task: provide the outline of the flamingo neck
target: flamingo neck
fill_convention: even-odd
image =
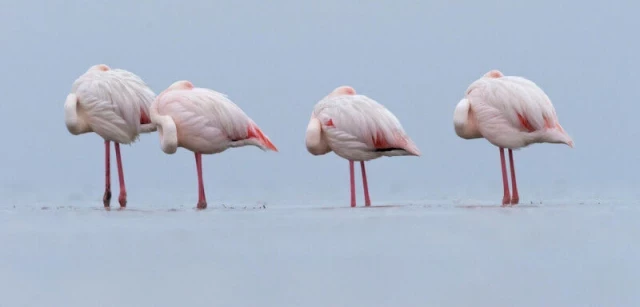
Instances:
[[[326,140],[322,136],[322,130],[320,121],[316,118],[312,116],[307,128],[306,132],[306,136],[305,140],[307,149],[311,154],[316,155],[323,155],[332,151]]]
[[[152,120],[157,126],[158,132],[160,137],[161,147],[163,151],[168,154],[172,154],[177,151],[178,143],[177,131],[175,123],[171,117],[166,115],[157,115],[153,116]]]
[[[82,114],[78,114],[78,100],[76,94],[70,93],[67,97],[64,105],[65,117],[65,123],[68,130],[71,134],[76,135],[91,132],[91,129],[89,125]]]
[[[479,130],[476,119],[470,104],[468,99],[464,98],[459,102],[454,111],[454,127],[456,134],[460,137],[464,139],[468,139],[481,138],[482,136]]]

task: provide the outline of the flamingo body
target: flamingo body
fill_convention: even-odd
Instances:
[[[516,150],[537,143],[552,143],[565,144],[573,148],[574,144],[572,139],[560,124],[552,102],[543,90],[533,82],[525,78],[517,76],[504,76],[499,70],[492,70],[471,84],[467,89],[465,97],[456,106],[453,119],[455,132],[458,136],[464,139],[484,138],[500,149],[504,190],[503,204],[517,204],[519,201],[512,150]],[[511,173],[513,193],[509,192],[504,151],[508,147]]]
[[[353,161],[360,161],[363,175],[363,184],[365,191],[365,207],[370,205],[364,162],[386,156],[420,156],[420,152],[416,145],[406,133],[397,117],[380,103],[364,95],[356,94],[354,89],[348,86],[342,86],[337,88],[317,103],[314,108],[308,125],[305,138],[307,150],[314,155],[323,155],[333,151],[339,156],[350,161],[351,191],[351,207],[355,206],[355,201],[353,171]]]
[[[140,133],[148,133],[156,130],[154,125],[149,122],[149,108],[156,95],[140,77],[128,71],[120,69],[111,69],[104,65],[95,65],[73,82],[71,91],[65,102],[65,123],[70,133],[76,135],[90,132],[94,132],[106,140],[124,144],[130,144],[136,141]]]
[[[536,143],[563,143],[573,147],[573,141],[560,125],[554,108],[549,98],[542,89],[533,82],[524,78],[516,76],[504,76],[498,71],[492,71],[474,82],[467,89],[465,98],[460,101],[454,112],[454,125],[456,132],[460,137],[468,139],[483,137],[495,146],[512,149],[518,149]]]
[[[160,127],[160,137],[162,148],[165,153],[171,154],[175,152],[177,147],[182,147],[191,151],[206,154],[220,153],[231,147],[238,147],[252,145],[264,150],[278,151],[268,137],[264,135],[254,121],[240,108],[223,94],[209,89],[201,88],[170,88],[158,96],[157,100],[153,104],[151,112],[151,120]],[[169,127],[175,126],[175,136],[172,132],[173,128],[165,129],[167,120],[174,122]]]
[[[156,126],[149,121],[149,108],[156,95],[139,76],[122,69],[112,69],[103,63],[91,67],[82,75],[74,81],[71,91],[67,96],[64,106],[65,124],[70,134],[77,135],[94,132],[104,138],[105,150],[105,192],[103,198],[104,206],[109,207],[111,197],[110,178],[110,142],[114,142],[120,186],[119,202],[122,208],[126,206],[126,190],[119,144],[130,144],[136,141],[141,133],[148,133],[156,131]]]
[[[256,146],[264,151],[278,151],[276,147],[251,118],[245,114],[243,110],[235,104],[224,94],[205,88],[195,88],[191,82],[185,80],[176,82],[160,94],[153,102],[150,110],[151,122],[157,125],[162,149],[167,154],[174,154],[179,146],[195,153],[199,180],[199,197],[198,208],[206,208],[206,201],[202,184],[201,165],[201,154],[213,154],[220,153],[231,147]]]
[[[385,156],[406,156],[410,155],[419,156],[420,152],[412,140],[408,137],[396,116],[378,102],[364,95],[344,95],[328,96],[315,105],[307,131],[307,148],[311,154],[325,154],[332,151],[339,156],[348,160],[361,161],[367,161]],[[313,142],[309,140],[318,140]]]

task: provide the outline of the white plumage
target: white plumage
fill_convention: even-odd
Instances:
[[[90,132],[95,132],[106,140],[124,144],[129,144],[135,141],[141,133],[146,133],[156,131],[155,125],[151,123],[141,124],[141,117],[149,115],[149,108],[155,97],[154,93],[144,82],[140,77],[128,71],[120,69],[110,69],[104,65],[95,65],[77,79],[75,81],[65,103],[65,122],[69,132],[75,135]]]
[[[565,143],[572,146],[572,141],[560,125],[554,108],[548,96],[533,81],[517,76],[511,76],[489,77],[485,76],[472,83],[468,88],[465,102],[461,102],[461,108],[466,103],[474,114],[473,122],[468,124],[466,114],[453,113],[459,118],[454,118],[454,123],[460,128],[465,124],[477,125],[478,132],[491,143],[500,147],[515,149],[521,148],[534,143],[546,142],[553,143]]]
[[[248,128],[256,125],[251,118],[225,95],[210,89],[200,88],[194,88],[185,90],[172,90],[161,94],[152,106],[151,111],[153,122],[160,123],[158,116],[167,115],[171,117],[177,129],[177,145],[192,151],[207,154],[219,153],[231,147],[238,147],[246,145],[255,145],[266,151],[268,149],[256,139],[248,138]],[[172,153],[176,150],[171,146],[163,145],[164,153]],[[161,143],[171,142],[162,133]]]
[[[338,95],[336,96],[327,96],[317,103],[313,110],[312,117],[318,119],[322,126],[321,130],[330,149],[339,156],[349,160],[366,161],[384,156],[420,155],[419,151],[405,132],[397,117],[381,104],[364,95]],[[379,148],[383,143],[387,150]],[[328,124],[330,119],[332,125]]]
[[[189,81],[178,81],[159,95],[152,105],[151,110],[151,120],[160,128],[160,138],[162,150],[166,153],[171,154],[176,152],[177,147],[183,147],[194,152],[205,154],[213,154],[222,152],[231,147],[239,147],[247,145],[252,145],[264,150],[276,150],[267,136],[263,135],[256,123],[238,106],[229,99],[226,95],[207,88],[195,88]]]

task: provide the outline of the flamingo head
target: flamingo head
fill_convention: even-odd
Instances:
[[[499,78],[504,77],[503,73],[498,70],[494,69],[495,70],[492,70],[483,75],[483,77],[488,78]]]
[[[168,87],[167,90],[190,90],[194,88],[194,85],[189,81],[185,80],[181,80],[175,82]]]
[[[354,88],[349,86],[344,85],[344,86],[337,87],[337,88],[332,91],[329,95],[329,97],[339,96],[344,95],[356,95],[356,92]]]
[[[98,64],[89,68],[89,71],[103,71],[105,72],[110,70],[110,67],[105,64]]]

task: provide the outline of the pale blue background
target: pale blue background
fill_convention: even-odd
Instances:
[[[527,76],[539,84],[551,97],[562,124],[575,140],[575,150],[563,145],[536,145],[515,154],[522,202],[553,199],[634,198],[638,196],[636,129],[638,93],[634,88],[638,77],[637,6],[629,2],[483,1],[382,1],[374,3],[355,1],[94,1],[16,1],[3,3],[0,10],[3,99],[1,106],[5,150],[0,151],[1,182],[9,201],[30,200],[63,202],[69,200],[100,201],[103,188],[103,145],[97,135],[71,136],[64,127],[62,105],[73,80],[93,64],[102,63],[130,70],[144,78],[157,93],[180,78],[226,93],[258,123],[280,149],[280,153],[263,153],[255,148],[243,148],[204,158],[205,183],[210,202],[238,201],[300,204],[315,201],[342,201],[348,198],[348,164],[334,155],[313,158],[304,148],[304,133],[313,104],[335,87],[346,83],[386,105],[397,116],[424,154],[419,158],[386,158],[370,163],[370,185],[373,202],[421,199],[502,199],[498,149],[483,140],[465,141],[455,135],[452,125],[452,111],[469,83],[494,67],[508,74]],[[158,136],[145,134],[137,145],[122,149],[130,205],[195,203],[197,196],[194,156],[185,149],[170,157],[160,150]]]

